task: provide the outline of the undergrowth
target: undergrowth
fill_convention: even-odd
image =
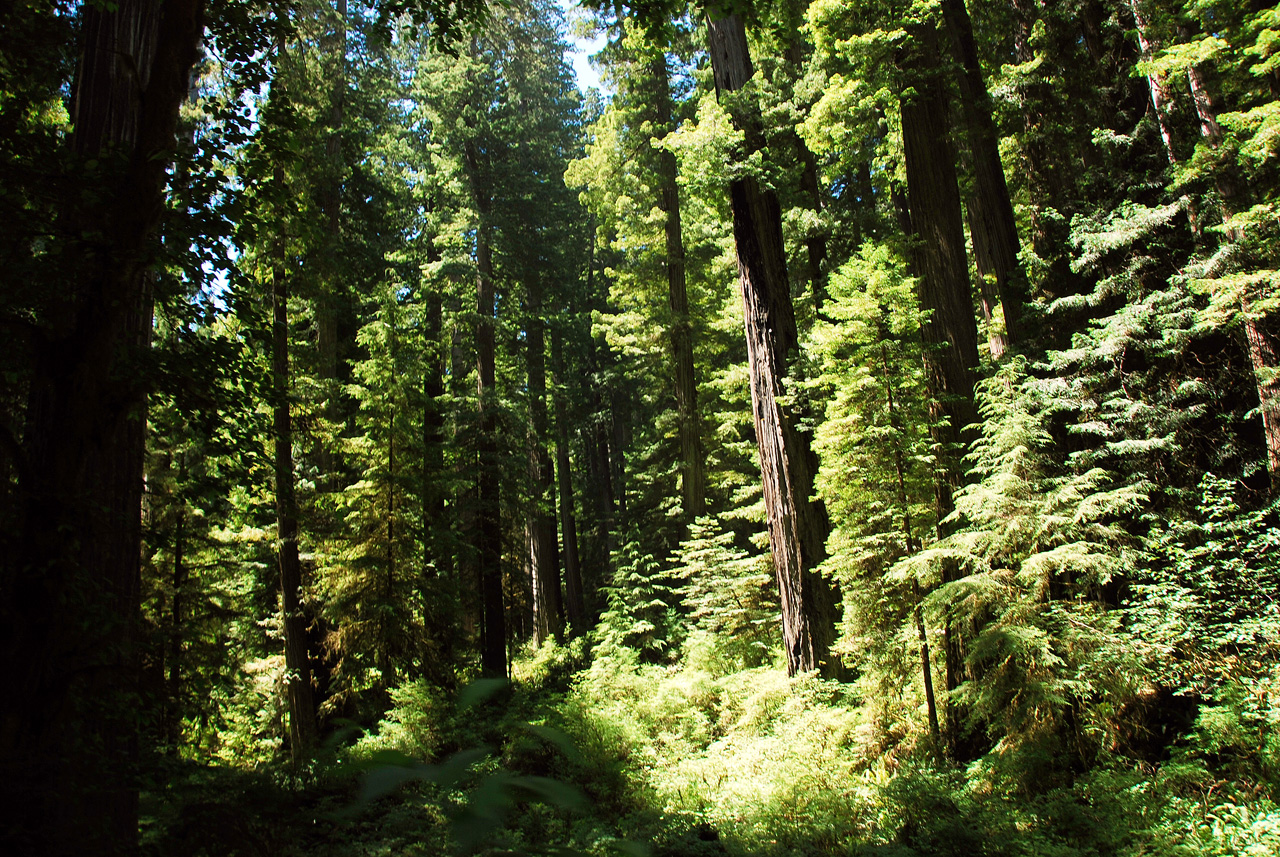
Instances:
[[[980,855],[1022,857],[1273,855],[1280,852],[1280,806],[1276,801],[1280,671],[1274,668],[1250,683],[1228,683],[1202,699],[1188,729],[1170,738],[1161,757],[1142,759],[1120,748],[1091,767],[1073,770],[1066,760],[1037,758],[1048,750],[1002,744],[967,767],[935,763],[919,711],[911,728],[883,715],[885,701],[864,697],[871,685],[833,683],[811,675],[788,678],[779,664],[746,668],[723,652],[712,635],[693,632],[676,661],[652,665],[618,651],[591,664],[583,642],[528,652],[515,664],[513,683],[478,683],[454,696],[420,681],[404,684],[391,693],[392,707],[376,727],[345,746],[331,746],[323,760],[303,776],[284,768],[203,768],[174,762],[146,795],[145,853],[159,855],[449,855],[453,854],[710,855],[777,857],[796,855]],[[1056,776],[1029,779],[1025,771],[1056,770]]]

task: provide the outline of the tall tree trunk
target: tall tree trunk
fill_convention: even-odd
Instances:
[[[293,459],[293,435],[289,395],[290,385],[288,301],[288,280],[281,246],[273,273],[273,306],[272,351],[274,465],[279,548],[278,556],[282,602],[290,746],[295,767],[306,761],[317,742],[318,732],[316,722],[307,639],[308,620],[303,608],[302,591],[303,584],[299,550],[299,516]],[[282,186],[284,182],[283,170],[276,168],[275,181]]]
[[[970,19],[963,0],[944,0],[942,7],[953,53],[959,63],[958,77],[960,98],[974,182],[974,192],[968,201],[969,219],[984,315],[989,326],[989,346],[993,358],[998,360],[1010,344],[1017,345],[1020,335],[1019,324],[1026,291],[1026,279],[1018,258],[1020,247],[1013,210],[999,153],[999,137],[992,115],[990,95],[983,79]],[[995,318],[997,300],[1003,311],[1003,332]]]
[[[579,556],[569,452],[569,439],[562,335],[558,328],[552,328],[552,343],[553,378],[555,383],[554,407],[557,433],[556,466],[561,531],[562,553],[564,560],[565,603],[566,618],[574,635],[580,635],[586,631],[586,610]]]
[[[424,362],[423,395],[423,453],[421,462],[422,534],[422,577],[420,581],[423,625],[427,649],[421,653],[424,671],[429,679],[442,685],[451,682],[453,642],[456,635],[456,606],[458,593],[454,584],[454,559],[449,536],[444,449],[446,428],[444,401],[445,393],[446,350],[443,325],[443,297],[438,289],[430,289],[426,295],[427,309],[424,337],[428,354]],[[450,611],[442,615],[441,604],[451,605]]]
[[[671,313],[669,336],[678,415],[681,453],[681,486],[684,518],[691,521],[705,512],[705,460],[701,439],[694,363],[692,325],[688,307],[686,261],[682,232],[677,160],[674,153],[666,148],[657,151],[657,172],[660,185],[660,206],[665,215],[664,224],[669,305]],[[663,129],[671,127],[674,112],[670,94],[669,72],[665,53],[659,50],[649,66],[652,82],[655,125]]]
[[[478,477],[478,497],[475,533],[477,565],[481,598],[481,671],[485,677],[505,677],[507,673],[505,609],[502,584],[501,547],[500,492],[496,410],[495,297],[488,217],[489,203],[488,191],[478,181],[479,156],[474,147],[468,145],[467,158],[472,173],[480,222],[477,231],[476,257],[477,265],[477,316],[475,332],[477,359],[477,393],[479,410]]]
[[[201,0],[121,0],[112,6],[87,4],[82,11],[83,46],[73,91],[71,148],[78,162],[97,161],[84,193],[72,194],[60,215],[61,233],[71,237],[64,252],[77,266],[34,351],[18,489],[21,517],[17,556],[0,584],[0,654],[7,666],[6,703],[0,717],[0,849],[9,853],[126,855],[137,848],[137,638],[142,485],[146,392],[137,362],[149,346],[152,312],[148,278],[178,118],[204,25]]]
[[[940,757],[944,755],[934,690],[932,657],[922,610],[923,596],[918,581],[913,578],[911,588],[913,611],[917,631],[928,722],[935,752]],[[902,528],[906,552],[913,554],[919,551],[920,546],[914,530],[910,513],[910,505],[905,482],[905,455],[900,442],[895,440],[893,452],[898,500],[903,512]],[[891,425],[897,439],[902,438],[906,430],[895,403],[894,388],[886,343],[888,332],[885,325],[881,322],[878,332],[880,347],[886,403]]]
[[[319,379],[323,386],[325,419],[336,424],[342,417],[339,407],[339,293],[344,275],[339,254],[342,244],[342,224],[341,217],[344,164],[342,148],[343,125],[345,121],[347,14],[348,0],[335,0],[332,16],[332,30],[326,35],[324,47],[331,70],[329,110],[323,179],[319,200],[324,223],[325,240],[321,252],[321,273],[315,308]],[[329,490],[341,490],[336,471],[340,461],[333,446],[322,439],[317,449],[320,481]]]
[[[536,273],[527,285],[526,358],[530,423],[527,439],[529,474],[533,493],[529,519],[529,544],[535,611],[534,619],[535,639],[539,646],[551,637],[558,637],[562,634],[564,617],[554,514],[554,477],[550,455],[547,447],[548,425],[545,356],[545,321],[543,317],[542,285]]]
[[[591,419],[580,431],[584,450],[587,502],[583,508],[591,512],[590,525],[591,538],[587,569],[595,583],[594,591],[612,576],[611,568],[616,520],[610,465],[608,424],[605,419],[605,400],[601,384],[597,382],[590,386]],[[588,263],[586,274],[586,296],[592,311],[604,311],[606,302],[596,285],[595,224],[593,217],[589,231]],[[602,377],[604,366],[614,361],[607,345],[590,335],[587,340],[587,366],[589,378],[597,379]],[[594,613],[598,608],[593,602],[588,606]]]
[[[930,428],[938,469],[935,482],[937,517],[940,522],[953,510],[953,492],[965,482],[961,455],[978,419],[973,392],[978,359],[976,322],[972,309],[960,202],[939,51],[939,35],[935,26],[927,21],[914,29],[912,43],[900,60],[915,93],[901,99],[901,120],[908,189],[909,218],[915,241],[912,261],[917,275],[920,309],[926,314],[921,329],[927,388],[930,396]],[[963,679],[964,649],[957,623],[948,622],[945,637],[948,692],[954,690]],[[959,707],[949,706],[950,731],[953,748],[959,740]],[[944,581],[957,580],[958,570],[950,564],[944,571]]]
[[[185,602],[184,593],[188,578],[185,553],[187,508],[185,499],[180,494],[175,498],[178,505],[175,524],[171,585],[173,593],[171,602],[170,629],[166,658],[168,667],[164,738],[175,751],[180,743],[182,736],[182,707],[181,703],[183,638],[185,627]],[[179,450],[179,462],[178,483],[180,487],[185,477],[185,451]]]
[[[386,585],[382,603],[389,606],[394,604],[396,593],[397,558],[396,549],[396,484],[397,480],[395,438],[395,404],[390,404],[387,424],[388,440],[388,458],[385,577]],[[393,646],[393,631],[388,622],[394,614],[390,609],[379,612],[379,644],[378,663],[380,676],[378,684],[383,694],[397,683]]]
[[[1166,73],[1153,72],[1146,75],[1151,103],[1169,163],[1174,164],[1179,162],[1172,120],[1173,92]],[[1133,15],[1142,59],[1150,62],[1164,45],[1153,29],[1147,0],[1128,0]]]
[[[831,584],[815,570],[824,557],[829,524],[824,505],[811,497],[816,462],[806,437],[796,430],[793,415],[781,406],[787,362],[799,346],[789,287],[781,225],[781,211],[776,195],[762,188],[754,176],[744,175],[729,184],[742,295],[754,417],[773,560],[780,594],[784,641],[789,674],[819,669],[826,675],[838,675],[841,664],[829,652],[835,636],[838,597]],[[745,132],[748,155],[760,150],[764,142],[758,112],[745,104],[739,92],[753,75],[742,18],[709,9],[709,50],[718,95],[728,107],[736,125]]]
[[[803,200],[817,223],[824,208],[824,194],[819,174],[817,158],[793,126],[786,125],[778,131],[785,146],[791,150],[800,168],[799,184]],[[789,78],[786,85],[789,96],[794,98],[794,85],[804,75],[806,57],[810,50],[809,44],[803,36],[801,26],[805,20],[810,0],[791,0],[785,6],[791,35],[784,49],[785,66],[784,71]],[[810,283],[813,306],[816,312],[821,312],[827,298],[827,287],[824,266],[827,254],[827,232],[823,229],[812,229],[804,239],[806,270],[806,277]]]

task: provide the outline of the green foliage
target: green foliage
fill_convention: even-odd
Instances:
[[[1252,510],[1240,508],[1241,489],[1235,482],[1206,474],[1201,483],[1197,512],[1193,517],[1153,532],[1150,537],[1152,562],[1134,582],[1129,611],[1136,634],[1164,651],[1160,681],[1184,692],[1206,692],[1249,676],[1262,679],[1276,656],[1274,642],[1280,633],[1280,537],[1277,533],[1275,504]]]
[[[1075,752],[1092,754],[1106,735],[1106,716],[1132,695],[1145,670],[1136,640],[1121,632],[1120,615],[1108,606],[1106,593],[1115,579],[1128,576],[1141,560],[1140,545],[1126,527],[1146,498],[1141,486],[1113,486],[1107,472],[1095,468],[1080,474],[1058,473],[1047,453],[1049,437],[1034,406],[1034,385],[1023,380],[1020,361],[1013,360],[981,385],[982,434],[969,458],[975,480],[956,494],[954,517],[961,529],[922,552],[899,561],[891,572],[896,579],[915,579],[923,586],[939,585],[944,566],[956,563],[963,576],[940,584],[929,599],[929,606],[970,638],[967,648],[968,680],[956,690],[971,715],[970,728],[982,723],[1005,751],[1023,748],[1034,756],[1047,751],[1044,743],[1067,739]]]
[[[606,606],[595,632],[595,656],[597,664],[608,664],[611,668],[626,669],[628,664],[637,662],[658,663],[674,659],[679,647],[681,628],[676,606],[679,602],[677,580],[653,559],[642,553],[638,539],[634,536],[624,543],[614,560],[613,580],[605,587]]]
[[[695,649],[713,649],[723,672],[759,666],[769,661],[780,644],[780,617],[774,589],[771,565],[766,555],[752,555],[735,545],[736,533],[704,517],[693,524],[675,557],[676,573],[689,581],[680,589],[681,603],[689,621],[702,635],[691,635],[687,643]]]

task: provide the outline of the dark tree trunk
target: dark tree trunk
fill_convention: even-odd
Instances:
[[[422,532],[422,576],[421,581],[422,621],[425,631],[426,649],[422,654],[424,672],[431,681],[444,685],[451,682],[458,593],[454,584],[454,566],[444,485],[446,481],[444,448],[446,427],[444,404],[445,388],[445,354],[443,319],[443,296],[433,288],[426,296],[427,304],[425,339],[428,351],[423,378],[423,452],[421,464]],[[448,612],[442,611],[442,605],[449,605]]]
[[[800,169],[800,191],[804,202],[817,220],[824,208],[824,196],[816,157],[794,127],[786,126],[780,129],[783,144],[792,151]],[[808,45],[801,34],[800,25],[805,19],[810,0],[791,0],[786,11],[790,21],[794,22],[784,55],[786,62],[785,70],[789,77],[787,84],[788,90],[793,98],[795,82],[803,75]],[[804,240],[807,279],[810,283],[814,310],[821,313],[827,297],[826,277],[823,269],[827,254],[827,235],[825,230],[813,230]]]
[[[938,756],[942,756],[943,750],[933,680],[932,657],[922,610],[923,596],[918,581],[912,579],[912,590],[913,613],[917,631],[928,722],[935,752]],[[905,550],[913,554],[919,551],[920,545],[915,533],[910,514],[910,504],[905,482],[906,468],[904,451],[899,443],[895,442],[893,453],[899,504],[904,512],[902,526]],[[894,385],[886,345],[888,332],[882,323],[879,329],[886,405],[896,437],[901,438],[906,430],[895,404]]]
[[[562,635],[564,616],[554,514],[554,474],[547,445],[548,425],[545,356],[545,322],[542,316],[542,287],[535,274],[527,285],[526,359],[530,416],[530,424],[527,439],[529,475],[533,493],[529,517],[529,556],[533,589],[535,641],[540,645],[548,639]]]
[[[178,506],[176,513],[173,554],[171,617],[166,660],[168,667],[164,738],[175,751],[182,739],[182,707],[181,703],[183,636],[185,628],[185,601],[184,594],[188,577],[188,570],[185,563],[186,533],[186,501],[180,495],[175,498]],[[185,452],[179,451],[180,461],[178,479],[180,486],[185,476]]]
[[[978,420],[973,394],[978,357],[976,320],[972,308],[955,160],[947,120],[948,107],[942,82],[937,28],[925,22],[913,32],[913,42],[901,62],[915,93],[901,100],[902,130],[911,226],[915,240],[913,262],[918,281],[920,309],[927,314],[920,327],[929,396],[931,430],[938,470],[935,483],[937,515],[939,522],[954,509],[953,492],[964,483],[962,455]],[[948,692],[954,690],[963,679],[965,651],[958,623],[950,621],[945,630],[945,654]],[[948,706],[950,735],[954,753],[958,745],[961,716],[957,704]],[[944,582],[957,579],[958,569],[950,565],[943,572]]]
[[[605,418],[605,399],[600,383],[593,383],[590,388],[591,420],[581,430],[585,461],[587,502],[583,509],[591,512],[589,530],[592,534],[587,570],[595,584],[593,592],[611,577],[611,562],[616,518],[610,466],[608,423]],[[593,220],[591,228],[586,283],[587,297],[593,311],[603,311],[605,302],[597,292],[595,277],[595,229]],[[606,344],[602,345],[593,336],[587,340],[587,373],[593,378],[601,378],[603,366],[613,360]],[[597,608],[592,601],[588,608],[594,612]]]
[[[307,637],[308,620],[303,608],[302,590],[303,584],[299,550],[299,516],[293,459],[293,432],[289,397],[290,383],[288,301],[288,279],[283,258],[278,258],[273,274],[273,308],[272,349],[274,464],[279,547],[279,564],[282,599],[290,746],[294,766],[302,764],[316,745],[318,734],[312,690]],[[275,179],[282,185],[284,181],[283,171],[277,168]]]
[[[397,566],[395,517],[396,513],[396,485],[397,481],[395,439],[395,405],[391,404],[387,423],[388,441],[388,457],[385,576],[385,590],[383,594],[383,604],[391,607],[395,602]],[[378,688],[383,694],[397,683],[392,639],[395,631],[389,624],[395,614],[389,609],[381,612],[378,619],[379,633],[378,663],[380,675],[378,681]]]
[[[677,162],[674,153],[666,149],[657,151],[657,171],[661,195],[660,206],[665,215],[664,225],[669,305],[672,315],[669,336],[680,434],[682,500],[685,519],[691,521],[705,512],[705,458],[702,447],[693,351],[692,323],[688,308],[686,260],[682,234]],[[655,124],[664,129],[673,123],[673,109],[670,94],[666,53],[658,52],[649,69],[652,80]]]
[[[999,152],[999,136],[992,117],[990,97],[982,75],[970,20],[963,0],[944,0],[942,8],[954,55],[959,63],[959,90],[974,183],[973,194],[968,203],[969,219],[984,315],[990,326],[989,344],[993,358],[998,360],[1010,344],[1017,346],[1020,337],[1019,324],[1026,291],[1026,279],[1019,261],[1020,241]],[[1003,309],[1004,331],[993,321],[997,301]]]
[[[939,450],[940,484],[947,489],[939,504],[940,518],[951,511],[950,491],[963,484],[960,451],[978,420],[973,394],[978,359],[976,318],[973,313],[954,155],[947,120],[947,104],[939,71],[936,30],[926,26],[917,32],[917,47],[903,63],[913,78],[914,96],[901,101],[903,140],[911,227],[916,240],[912,259],[917,276],[921,310],[928,314],[921,326],[929,394],[933,402],[933,439]]]
[[[574,635],[580,635],[586,631],[586,610],[579,556],[569,452],[568,411],[566,395],[562,336],[557,328],[552,330],[552,355],[555,390],[554,402],[557,434],[556,455],[556,467],[561,531],[562,553],[564,561],[565,605],[566,618]]]
[[[342,143],[347,83],[346,66],[346,30],[347,0],[336,0],[333,15],[333,30],[326,36],[324,48],[331,66],[330,99],[323,179],[319,199],[323,218],[325,238],[321,250],[321,274],[315,301],[315,310],[319,379],[324,387],[326,420],[336,422],[342,418],[339,408],[339,293],[343,279],[339,254],[342,244],[342,222],[341,217],[344,165]],[[338,468],[341,464],[335,450],[322,439],[316,449],[321,483],[328,490],[341,490]]]
[[[480,216],[480,224],[477,230],[477,317],[475,333],[477,360],[477,393],[480,413],[478,452],[478,504],[475,526],[477,566],[481,599],[481,670],[485,677],[505,677],[507,673],[505,612],[502,581],[501,555],[500,491],[496,412],[495,335],[495,298],[488,218],[489,201],[485,191],[477,188],[477,206]],[[477,163],[476,152],[468,151],[474,181]]]
[[[776,195],[761,188],[754,176],[743,176],[730,182],[730,198],[742,293],[754,417],[773,560],[780,593],[784,643],[790,674],[818,669],[829,675],[839,674],[839,661],[829,654],[835,635],[837,596],[830,583],[815,570],[824,557],[829,524],[824,505],[811,497],[816,463],[805,436],[796,431],[793,415],[781,406],[787,362],[799,346],[789,287],[781,226],[781,211]],[[738,93],[753,75],[742,18],[711,12],[709,24],[709,51],[718,94],[745,135],[749,154],[759,150],[764,143],[758,113],[743,103]]]
[[[204,23],[201,0],[122,0],[111,7],[88,5],[83,9],[83,48],[74,89],[71,147],[79,162],[99,162],[85,177],[91,186],[69,198],[59,220],[75,270],[34,352],[18,491],[21,515],[18,556],[0,584],[0,654],[7,666],[6,703],[0,717],[0,851],[15,853],[126,855],[137,847],[137,641],[141,508],[146,392],[139,360],[149,346],[152,314],[148,277],[178,119]]]

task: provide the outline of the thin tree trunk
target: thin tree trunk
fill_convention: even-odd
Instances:
[[[83,48],[74,85],[70,147],[78,162],[99,161],[82,193],[74,193],[59,217],[65,255],[75,267],[35,347],[18,484],[20,516],[17,554],[0,583],[0,653],[6,665],[6,704],[0,712],[0,852],[54,854],[128,854],[137,848],[137,632],[146,392],[136,360],[149,348],[152,312],[148,277],[178,119],[204,23],[201,0],[173,0],[162,5],[139,0],[122,0],[112,6],[87,4],[82,11]]]
[[[789,125],[779,129],[784,142],[793,153],[800,167],[800,192],[817,223],[824,208],[823,190],[819,175],[817,158],[794,128]],[[791,36],[784,50],[789,91],[793,97],[795,82],[802,76],[809,45],[802,35],[800,26],[806,17],[809,0],[790,0],[786,10]],[[827,233],[820,229],[813,229],[804,239],[807,278],[810,283],[812,302],[816,312],[821,312],[827,298],[827,285],[823,268],[827,253]]]
[[[178,506],[175,524],[173,563],[171,582],[173,592],[171,604],[170,630],[167,657],[168,664],[165,739],[176,752],[182,736],[182,708],[181,704],[183,635],[185,622],[185,600],[183,596],[188,577],[188,570],[185,563],[186,531],[186,501],[179,494],[177,498]],[[185,454],[179,450],[180,459],[178,481],[180,486],[185,476]]]
[[[905,474],[906,470],[903,450],[899,441],[906,429],[895,405],[891,373],[886,344],[887,330],[881,324],[879,334],[886,403],[891,425],[896,435],[893,452],[899,503],[903,511],[902,527],[904,538],[904,546],[908,553],[916,553],[919,549],[911,518],[909,500],[905,484]],[[929,643],[922,610],[923,597],[918,582],[913,577],[912,584],[913,613],[917,629],[923,681],[930,733],[936,753],[941,756],[943,752],[932,673],[933,669]]]
[[[288,279],[283,260],[283,249],[279,249],[273,276],[273,305],[272,348],[274,467],[279,548],[278,557],[281,587],[290,745],[294,766],[302,765],[316,745],[318,737],[307,643],[307,618],[303,609],[302,589],[303,584],[299,550],[299,514],[294,473],[291,411],[289,399],[290,381],[288,303]],[[283,185],[283,170],[277,167],[275,180]]]
[[[396,597],[397,558],[395,545],[396,535],[395,521],[396,511],[396,482],[395,415],[396,409],[393,403],[389,408],[388,427],[388,461],[386,539],[386,590],[384,596],[384,604],[390,606]],[[385,691],[397,683],[392,640],[392,629],[388,627],[388,618],[394,613],[384,609],[379,618],[380,638],[379,669],[381,690]]]
[[[495,336],[495,298],[488,218],[489,200],[486,190],[477,186],[476,197],[480,221],[477,231],[477,317],[475,333],[477,360],[477,392],[480,414],[479,424],[478,503],[476,527],[476,549],[482,613],[481,632],[481,670],[485,677],[505,677],[507,673],[505,610],[502,585],[501,548],[500,493],[496,411]],[[467,155],[474,182],[478,183],[478,153],[469,145]]]
[[[554,477],[550,455],[547,448],[548,423],[545,357],[545,321],[542,316],[542,286],[536,275],[527,284],[526,358],[530,423],[527,439],[529,474],[533,493],[529,519],[529,545],[535,609],[534,622],[535,640],[539,646],[549,638],[562,636],[564,616],[554,514]]]
[[[776,195],[761,188],[755,176],[744,175],[730,183],[730,198],[743,302],[754,419],[773,560],[780,594],[784,641],[789,675],[817,669],[828,675],[838,675],[841,664],[829,652],[835,636],[837,597],[832,585],[815,570],[824,556],[829,523],[823,503],[812,498],[815,461],[806,437],[796,430],[793,416],[781,406],[787,362],[798,348],[796,324],[789,289],[781,225],[781,211]],[[709,11],[709,50],[718,96],[729,105],[736,125],[745,132],[748,153],[759,151],[764,143],[758,114],[743,105],[736,94],[754,74],[741,17]]]
[[[1169,163],[1176,164],[1179,160],[1176,150],[1172,119],[1173,91],[1168,81],[1168,74],[1153,72],[1146,76],[1151,103]],[[1146,3],[1141,0],[1128,0],[1136,26],[1136,32],[1143,61],[1151,61],[1163,46],[1151,26]]]
[[[588,567],[595,582],[594,592],[612,576],[611,565],[613,553],[616,516],[611,480],[608,427],[604,419],[605,403],[600,384],[590,386],[591,421],[580,430],[584,451],[588,503],[583,507],[590,510],[593,536]],[[604,296],[597,294],[595,275],[595,223],[591,222],[586,283],[587,299],[593,311],[603,311],[605,306]],[[593,336],[587,339],[587,358],[588,374],[595,379],[601,377],[603,364],[613,360],[606,343],[602,349]],[[597,608],[593,601],[589,606],[593,613]]]
[[[971,23],[963,0],[944,0],[942,8],[953,52],[960,65],[957,76],[974,184],[974,193],[968,201],[970,227],[981,290],[983,312],[989,325],[989,345],[993,359],[999,360],[1009,344],[1017,345],[1020,335],[1018,327],[1026,291],[1026,279],[1018,258],[1020,243],[999,150],[999,136],[992,117],[990,96],[982,75]],[[1003,312],[1003,332],[996,318],[995,305],[998,300]]]
[[[320,379],[325,391],[325,418],[335,424],[341,417],[339,410],[338,359],[339,346],[338,317],[338,294],[343,277],[338,256],[342,243],[341,211],[344,165],[342,143],[347,83],[346,62],[346,36],[347,0],[335,0],[332,30],[325,39],[325,50],[332,68],[332,73],[323,183],[319,199],[324,220],[325,241],[321,253],[321,274],[315,307],[317,346]],[[339,461],[334,447],[322,440],[317,448],[321,482],[331,490],[342,490],[337,481]]]
[[[424,332],[428,354],[425,360],[423,387],[423,453],[421,462],[422,532],[422,570],[421,587],[422,617],[426,647],[422,654],[424,671],[433,682],[447,684],[452,676],[453,644],[456,633],[456,608],[441,616],[440,604],[457,604],[453,556],[450,543],[446,501],[444,448],[446,424],[444,410],[446,354],[443,336],[443,296],[433,288],[427,296],[426,328]]]
[[[579,556],[569,452],[568,411],[566,396],[562,334],[558,328],[552,328],[552,355],[555,390],[554,403],[557,434],[556,465],[562,544],[561,553],[564,559],[565,605],[566,617],[573,635],[580,635],[586,631],[586,610]]]
[[[674,153],[665,148],[656,152],[660,194],[660,206],[665,215],[664,226],[669,305],[672,315],[669,336],[680,434],[682,500],[685,519],[690,521],[705,513],[705,458],[702,447],[695,375],[692,328],[687,295],[686,257],[682,234],[680,199],[678,183],[678,165]],[[658,51],[649,68],[653,88],[655,125],[665,129],[672,125],[674,112],[670,94],[669,74],[665,53]]]

